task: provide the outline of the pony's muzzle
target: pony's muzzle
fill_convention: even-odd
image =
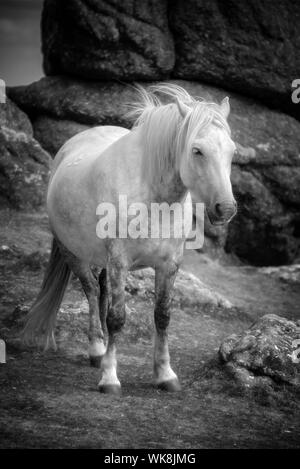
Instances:
[[[221,225],[230,222],[235,215],[237,211],[237,204],[235,200],[231,200],[233,201],[227,201],[217,202],[213,208],[214,209],[207,209],[207,213],[210,221],[213,225]]]

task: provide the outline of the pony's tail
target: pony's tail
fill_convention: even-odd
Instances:
[[[64,295],[70,277],[71,271],[60,252],[57,242],[54,237],[52,242],[52,246],[50,258],[46,269],[41,289],[27,316],[25,326],[22,332],[22,341],[26,344],[31,345],[35,344],[46,349],[52,345],[56,350],[56,345],[54,335],[54,330],[56,322],[56,317]]]

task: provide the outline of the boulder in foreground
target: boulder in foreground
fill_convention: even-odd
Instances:
[[[296,323],[274,314],[270,314],[264,316],[255,323],[247,330],[240,334],[234,334],[225,339],[221,345],[219,351],[220,358],[227,366],[230,371],[247,386],[254,384],[263,377],[268,378],[275,382],[287,383],[291,385],[300,386],[300,320]]]

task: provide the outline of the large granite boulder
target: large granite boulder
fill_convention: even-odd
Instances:
[[[44,56],[44,68],[47,75],[65,74],[90,79],[103,79],[107,80],[116,79],[128,80],[145,79],[161,79],[167,76],[174,66],[175,57],[172,37],[168,29],[167,14],[167,0],[128,0],[120,2],[116,0],[70,0],[66,1],[56,0],[45,0],[42,17],[42,48]]]
[[[169,25],[175,41],[176,61],[173,76],[186,79],[198,80],[213,84],[261,99],[275,108],[280,108],[300,118],[300,106],[293,103],[291,99],[291,82],[300,76],[300,57],[299,53],[300,43],[299,27],[300,17],[300,3],[296,0],[289,0],[277,2],[270,0],[209,0],[176,0],[169,5]]]
[[[232,175],[233,188],[239,204],[239,213],[227,228],[212,227],[207,220],[205,226],[208,244],[212,244],[218,250],[225,249],[256,265],[271,265],[288,264],[294,261],[299,248],[300,218],[299,210],[300,200],[299,186],[300,170],[299,150],[300,146],[300,125],[297,120],[280,112],[272,111],[254,101],[231,93],[231,114],[229,119],[233,137],[237,144],[239,153],[233,164]],[[130,127],[131,123],[126,117],[126,104],[136,99],[135,90],[130,86],[115,83],[87,82],[59,77],[47,77],[29,86],[8,89],[9,96],[31,117],[35,134],[42,145],[54,154],[65,140],[79,131],[90,125],[110,124]],[[223,90],[193,82],[176,80],[176,83],[187,89],[192,95],[201,96],[209,100],[219,101],[228,93]]]
[[[286,383],[300,387],[300,322],[296,323],[274,314],[264,316],[243,333],[239,334],[234,334],[225,339],[221,345],[219,351],[220,358],[227,366],[230,372],[244,384],[247,386],[255,385],[257,378],[265,377],[277,382]]]
[[[43,204],[45,199],[46,184],[48,180],[50,160],[50,156],[48,154],[33,137],[33,132],[31,124],[28,118],[14,103],[7,99],[5,103],[0,104],[0,207],[7,207],[20,209],[37,208]]]
[[[272,106],[300,118],[300,107],[291,100],[293,79],[299,78],[300,69],[298,24],[300,20],[300,4],[295,0],[283,0],[279,2],[252,0],[212,0],[208,2],[204,0],[169,1],[165,0],[127,0],[120,2],[116,0],[68,0],[45,0],[42,18],[42,46],[44,58],[44,68],[46,75],[63,74],[86,79],[109,80],[116,79],[128,81],[137,80],[155,80],[171,77],[195,80],[213,84],[258,98]]]
[[[127,109],[125,104],[137,99],[137,94],[135,89],[132,85],[128,85],[110,82],[92,82],[68,78],[68,77],[57,76],[55,77],[45,77],[27,86],[20,86],[6,89],[8,94],[29,116],[33,123],[37,117],[43,115],[52,117],[56,119],[72,121],[85,125],[92,126],[108,123],[112,125],[117,125],[126,126],[130,125],[125,116]]]

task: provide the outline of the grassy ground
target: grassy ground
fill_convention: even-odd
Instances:
[[[204,305],[190,297],[175,295],[170,333],[170,349],[173,367],[179,375],[183,389],[180,393],[168,394],[152,387],[152,312],[153,291],[140,275],[131,277],[127,290],[128,318],[119,346],[119,376],[124,389],[121,399],[101,394],[96,390],[100,372],[88,366],[86,333],[88,323],[87,306],[76,279],[71,282],[59,317],[57,331],[58,351],[40,352],[35,349],[23,348],[16,337],[28,305],[32,302],[39,288],[50,242],[47,219],[44,215],[2,212],[0,279],[1,308],[0,315],[0,337],[7,339],[7,363],[0,366],[0,447],[111,448],[294,448],[300,446],[299,396],[292,388],[275,385],[272,391],[261,388],[248,390],[233,381],[219,362],[217,352],[222,339],[232,333],[241,331],[260,315],[271,312],[299,319],[299,289],[243,266],[221,266],[202,257],[187,253],[184,268],[192,272],[228,298],[236,307],[229,309],[208,304]]]

